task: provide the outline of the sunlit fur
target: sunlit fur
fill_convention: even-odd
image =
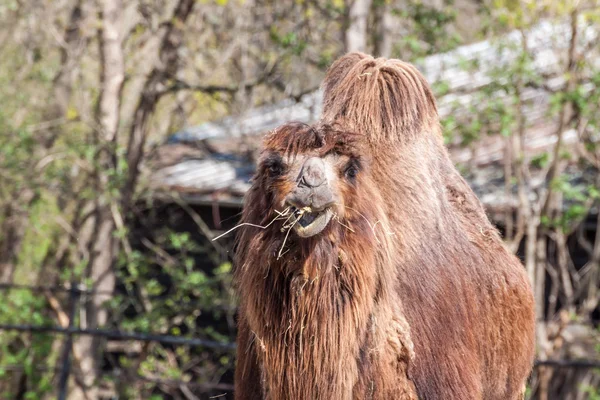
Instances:
[[[489,222],[480,202],[453,166],[442,141],[435,105],[429,86],[415,68],[398,60],[375,59],[355,52],[337,61],[330,69],[323,85],[325,92],[324,109],[321,121],[313,127],[288,123],[266,137],[264,151],[255,180],[245,202],[243,221],[266,226],[285,206],[282,201],[294,186],[294,176],[271,177],[263,161],[276,152],[292,165],[307,154],[339,153],[345,157],[362,156],[362,167],[354,183],[347,181],[341,172],[335,185],[342,199],[336,209],[340,221],[332,220],[323,232],[311,238],[299,238],[291,234],[286,244],[287,252],[277,260],[284,238],[279,221],[267,228],[243,227],[237,241],[235,279],[240,300],[236,394],[237,399],[409,399],[418,397],[424,399],[519,399],[532,364],[534,345],[534,317],[532,293],[521,262],[506,250],[496,230]]]

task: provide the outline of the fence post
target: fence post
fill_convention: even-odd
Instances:
[[[68,381],[70,373],[71,362],[72,336],[71,330],[75,329],[75,319],[78,307],[80,292],[77,282],[71,282],[69,301],[70,310],[69,313],[69,331],[66,337],[62,354],[61,361],[62,365],[58,389],[58,400],[65,400],[68,389]]]

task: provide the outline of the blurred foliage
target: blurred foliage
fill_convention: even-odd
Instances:
[[[171,21],[175,2],[141,0],[123,4],[123,41],[125,84],[122,91],[117,140],[106,142],[97,115],[101,93],[101,58],[99,54],[100,2],[70,0],[0,1],[0,228],[0,263],[3,282],[55,286],[75,282],[91,289],[95,288],[89,272],[95,238],[94,219],[106,208],[124,223],[113,228],[115,293],[105,304],[109,316],[106,329],[119,329],[230,342],[235,338],[235,301],[232,288],[230,259],[216,250],[198,230],[167,223],[148,211],[158,207],[144,161],[139,179],[130,188],[129,140],[146,81],[156,63],[161,36]],[[177,48],[177,72],[159,85],[162,90],[179,81],[197,89],[164,91],[146,122],[145,157],[175,129],[241,113],[251,107],[310,92],[318,87],[328,66],[344,52],[343,35],[351,2],[341,0],[277,2],[262,0],[196,1],[194,12],[181,28],[184,32]],[[541,73],[530,50],[519,41],[507,40],[505,34],[514,29],[523,34],[544,18],[557,25],[566,22],[579,3],[574,0],[404,1],[377,0],[372,2],[373,15],[385,8],[394,22],[392,56],[419,63],[426,56],[451,50],[462,44],[489,37],[499,57],[488,70],[488,85],[472,89],[472,102],[468,105],[458,104],[441,122],[447,145],[472,148],[487,137],[500,137],[509,143],[528,122],[522,110],[534,106],[521,97],[525,89],[543,87],[557,77],[573,83],[552,88],[546,119],[556,121],[567,106],[574,112],[566,127],[580,131],[582,148],[590,155],[598,154],[600,119],[600,70],[583,49],[574,69]],[[231,381],[232,353],[150,343],[105,352],[100,386],[118,398],[157,399],[184,398],[179,385],[163,383],[170,380],[202,385]],[[64,337],[54,335],[0,332],[0,398],[48,399],[56,397],[57,371]],[[539,216],[539,224],[547,229],[569,233],[577,229],[600,198],[599,182],[571,182],[571,171],[560,170],[544,188],[561,194],[561,211]],[[70,306],[67,295],[11,290],[1,292],[0,324],[58,325]],[[550,150],[532,156],[513,158],[514,170],[524,164],[532,171],[548,171],[557,159]],[[590,158],[564,147],[557,155],[583,171],[598,170]],[[583,26],[596,26],[600,21],[599,9],[584,7],[579,13]],[[474,75],[488,60],[463,59],[459,68]],[[432,83],[438,98],[453,92],[449,81]],[[134,191],[133,207],[123,206],[125,188]],[[85,318],[85,295],[76,321]],[[519,183],[511,175],[509,191],[516,191]],[[376,29],[377,19],[371,17],[369,29]],[[221,393],[209,388],[201,396]],[[590,399],[599,394],[589,387]],[[563,45],[560,60],[568,57]],[[465,9],[477,11],[464,17]]]
[[[459,34],[448,29],[456,19],[457,15],[456,9],[453,6],[454,1],[450,0],[446,0],[443,7],[428,5],[424,2],[418,1],[409,1],[401,7],[392,9],[393,14],[400,18],[411,22],[408,33],[402,37],[400,41],[396,44],[395,55],[404,59],[412,61],[416,61],[425,56],[448,51],[458,46],[461,42],[461,38]]]

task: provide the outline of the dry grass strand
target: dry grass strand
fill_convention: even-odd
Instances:
[[[244,226],[249,226],[258,228],[262,229],[266,229],[270,226],[276,221],[281,219],[289,215],[293,215],[294,214],[289,214],[292,207],[288,207],[282,211],[274,210],[278,215],[270,222],[266,225],[262,226],[262,225],[255,224],[244,222],[246,223],[241,223],[235,226],[227,231],[216,237],[211,240],[215,241],[227,235],[237,229]]]

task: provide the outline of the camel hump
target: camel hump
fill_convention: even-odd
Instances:
[[[322,122],[330,124],[338,123],[351,130],[366,134],[370,142],[401,142],[409,140],[434,124],[439,123],[435,99],[431,89],[425,78],[412,64],[396,59],[377,58],[361,53],[349,53],[332,64],[328,71],[322,86],[324,91]]]

